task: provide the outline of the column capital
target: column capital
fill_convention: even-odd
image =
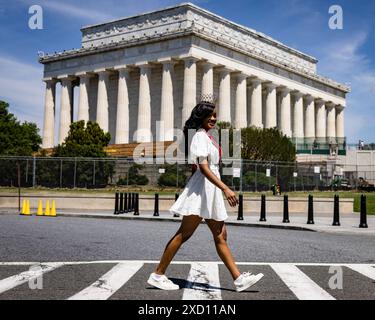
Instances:
[[[84,72],[79,72],[75,73],[75,76],[81,79],[82,78],[89,78],[94,76],[96,74],[93,72],[82,71]]]
[[[329,101],[325,103],[327,109],[331,110],[332,109],[336,107],[336,106],[333,102]]]
[[[235,70],[231,68],[224,66],[218,66],[216,70],[221,74],[225,75],[231,73],[235,72]]]
[[[250,83],[252,83],[254,85],[259,85],[263,83],[264,81],[262,79],[258,78],[250,78]]]
[[[277,88],[279,85],[275,83],[271,82],[266,82],[264,83],[265,87],[266,89],[267,87],[267,90],[271,91]]]
[[[304,95],[305,94],[301,92],[296,90],[291,91],[291,93],[298,99],[302,98]]]
[[[201,60],[200,63],[202,64],[203,68],[208,69],[212,68],[216,66],[218,66],[214,63],[210,62],[206,60]]]
[[[157,59],[157,62],[163,64],[163,65],[166,64],[174,65],[178,62],[176,60],[171,57],[165,57],[167,58],[163,58]]]
[[[318,107],[320,107],[326,103],[325,100],[321,99],[322,98],[317,98],[316,100],[315,98],[315,103],[316,103]]]
[[[58,82],[58,79],[53,77],[46,77],[42,79],[43,82],[51,84],[56,84],[54,83]]]
[[[188,61],[192,61],[197,62],[202,60],[202,59],[192,55],[188,54],[182,54],[184,55],[179,55],[177,58],[181,60]]]
[[[137,67],[141,69],[150,69],[154,66],[153,65],[149,63],[151,62],[145,61],[140,61],[142,62],[138,62],[134,64]]]
[[[289,88],[284,86],[281,86],[277,88],[278,90],[279,91],[284,94],[286,94],[291,93],[292,89]]]
[[[306,95],[304,95],[304,97],[308,103],[312,103],[315,99],[312,95],[308,94]]]
[[[344,106],[340,105],[336,105],[335,108],[336,106],[336,111],[340,112],[344,110],[346,108]]]
[[[240,81],[246,80],[249,76],[248,75],[241,72],[236,72],[238,73],[235,73],[236,78]]]

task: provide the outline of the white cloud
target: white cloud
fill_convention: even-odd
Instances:
[[[43,109],[43,101],[44,85],[42,81],[42,66],[38,67],[34,65],[24,63],[4,55],[0,55],[0,68],[1,72],[0,81],[0,99],[10,103],[10,111],[16,115],[19,120],[37,122],[39,128],[42,121]]]
[[[375,141],[375,137],[373,129],[373,119],[375,119],[375,104],[373,99],[375,91],[375,70],[372,66],[370,58],[365,54],[361,52],[361,48],[366,42],[368,35],[365,31],[354,33],[342,40],[335,41],[321,46],[324,51],[323,56],[318,65],[321,74],[329,75],[329,77],[334,79],[351,85],[352,91],[347,97],[346,124],[346,132],[349,142],[357,141],[359,139],[363,139],[369,142]]]

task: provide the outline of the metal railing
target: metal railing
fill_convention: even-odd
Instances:
[[[41,157],[0,157],[0,187],[18,187],[18,173],[21,187],[74,188],[96,189],[108,187],[135,186],[183,188],[191,175],[191,165],[183,161],[173,164],[136,164],[133,159],[109,158],[63,158]],[[375,181],[375,166],[355,166],[344,168],[340,165],[319,163],[269,162],[265,162],[242,160],[222,163],[220,170],[223,181],[237,191],[251,191],[260,192],[272,190],[275,183],[279,185],[282,192],[299,191],[365,188],[371,188],[371,181]]]

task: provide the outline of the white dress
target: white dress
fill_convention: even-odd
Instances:
[[[218,221],[225,221],[228,217],[223,196],[222,191],[207,179],[200,171],[198,166],[197,171],[192,175],[185,188],[177,200],[170,209],[170,212],[182,215],[197,215],[205,219],[212,219]],[[190,147],[190,159],[194,164],[198,163],[197,159],[207,158],[211,171],[220,179],[219,166],[220,156],[218,148],[213,143],[204,129],[200,129],[194,134]]]

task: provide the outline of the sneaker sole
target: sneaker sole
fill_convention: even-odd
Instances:
[[[161,290],[169,291],[178,290],[180,289],[179,286],[178,286],[174,288],[165,288],[161,286],[160,285],[159,283],[152,280],[153,279],[148,279],[147,283],[150,285],[155,287]]]
[[[237,287],[236,290],[238,292],[244,291],[245,290],[254,285],[261,280],[264,276],[264,274],[260,274],[261,276],[257,279],[254,280],[250,282],[246,285],[241,287]]]

